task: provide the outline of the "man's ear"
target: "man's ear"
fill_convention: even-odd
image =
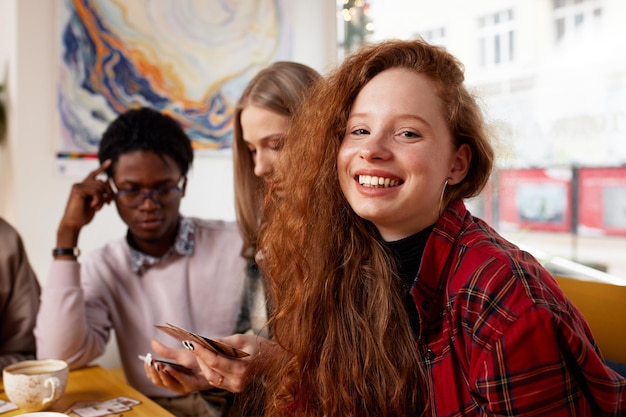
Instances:
[[[187,183],[187,177],[185,176],[183,180],[183,183],[181,187],[181,198],[185,196]]]
[[[467,144],[462,144],[455,152],[449,174],[449,179],[448,181],[449,185],[459,184],[466,176],[470,166],[472,154],[471,147]]]

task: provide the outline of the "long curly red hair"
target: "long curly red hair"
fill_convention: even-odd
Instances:
[[[285,193],[267,193],[265,209],[267,217],[260,234],[260,265],[267,280],[267,290],[274,307],[270,320],[276,344],[266,347],[253,363],[249,377],[263,383],[265,416],[363,417],[412,416],[425,414],[429,387],[401,297],[400,282],[392,258],[373,224],[357,216],[349,206],[339,187],[336,160],[352,103],[363,86],[377,74],[389,68],[404,67],[431,77],[438,87],[438,93],[446,105],[450,129],[457,143],[469,143],[472,150],[472,165],[465,181],[446,190],[445,203],[477,194],[488,179],[493,158],[478,105],[463,86],[463,69],[460,63],[442,48],[432,46],[421,41],[389,41],[365,47],[348,58],[312,91],[292,123],[280,160],[280,174]]]

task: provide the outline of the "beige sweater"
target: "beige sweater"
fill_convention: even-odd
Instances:
[[[103,353],[111,330],[115,330],[118,346],[126,377],[131,385],[148,396],[177,396],[174,392],[153,385],[146,377],[142,362],[136,357],[150,352],[150,340],[156,339],[171,347],[182,348],[179,342],[155,328],[156,324],[172,323],[208,337],[222,337],[232,334],[240,311],[244,269],[244,262],[240,255],[241,239],[235,223],[193,219],[196,227],[194,253],[189,256],[175,254],[139,275],[132,272],[130,266],[130,248],[125,238],[110,242],[100,249],[84,257],[81,263],[64,260],[53,261],[48,279],[43,289],[41,306],[35,331],[38,345],[37,356],[41,358],[59,358],[68,361],[73,369],[85,365]]]

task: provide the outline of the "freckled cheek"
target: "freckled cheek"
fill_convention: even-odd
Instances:
[[[337,161],[338,165],[343,165],[344,168],[346,168],[350,161],[354,159],[358,153],[359,147],[355,145],[352,141],[349,141],[344,139],[339,148],[337,156]]]
[[[349,197],[351,194],[352,181],[351,178],[347,178],[347,175],[342,175],[340,172],[339,179],[339,184],[343,195],[349,200],[351,199]]]
[[[341,148],[338,155],[337,159],[337,163],[338,177],[341,189],[345,194],[348,188],[352,183],[352,177],[350,174],[350,159],[348,155],[344,152],[343,148]]]

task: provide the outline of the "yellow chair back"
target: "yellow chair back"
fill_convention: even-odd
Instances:
[[[556,276],[555,278],[563,292],[582,313],[587,321],[603,356],[609,360],[626,363],[626,286],[620,286],[599,282],[577,280],[572,278]]]

